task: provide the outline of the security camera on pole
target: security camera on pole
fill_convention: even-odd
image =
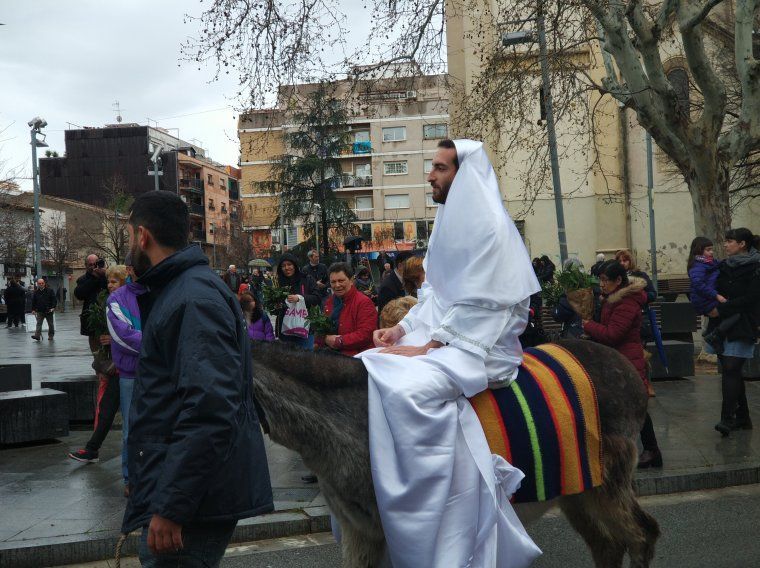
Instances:
[[[34,236],[35,240],[34,245],[36,278],[42,277],[41,262],[41,229],[40,224],[39,201],[40,190],[39,183],[37,157],[37,153],[36,149],[39,147],[49,147],[45,140],[45,136],[40,130],[47,126],[47,122],[43,119],[37,116],[29,121],[27,125],[31,128],[32,166],[33,187],[34,195]],[[42,137],[42,141],[37,138],[38,133]]]

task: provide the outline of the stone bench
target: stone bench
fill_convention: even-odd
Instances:
[[[660,361],[656,344],[652,342],[647,343],[647,350],[652,356],[650,360],[651,370],[651,378],[655,379],[693,377],[695,373],[694,358],[694,347],[693,343],[683,341],[669,340],[664,340],[663,345],[666,357],[668,361],[668,368],[666,369]]]
[[[0,392],[0,445],[23,443],[66,436],[69,434],[68,417],[68,404],[66,394],[55,390],[42,388],[4,392]]]
[[[4,364],[0,366],[0,392],[15,391],[31,389],[32,383],[31,364]]]
[[[66,393],[68,400],[68,415],[70,423],[93,423],[95,416],[99,381],[96,375],[83,375],[43,380],[41,384],[42,388],[48,388]]]

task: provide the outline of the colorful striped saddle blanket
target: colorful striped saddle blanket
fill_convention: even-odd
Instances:
[[[600,423],[595,389],[584,368],[570,352],[556,344],[546,344],[539,347],[526,349],[517,378],[507,387],[485,391],[470,399],[482,425],[492,452],[501,456],[525,473],[525,478],[512,499],[517,503],[549,500],[559,496],[579,493],[603,484],[603,463]]]

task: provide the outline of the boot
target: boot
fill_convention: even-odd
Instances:
[[[715,430],[721,433],[722,437],[728,437],[731,431],[736,428],[735,422],[732,420],[727,420],[721,419],[721,421],[714,426]]]
[[[644,450],[640,456],[637,467],[638,469],[657,468],[663,467],[663,462],[662,455],[659,449],[652,450]]]

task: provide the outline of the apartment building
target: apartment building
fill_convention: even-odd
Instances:
[[[345,96],[352,117],[349,121],[351,140],[340,156],[341,174],[336,192],[356,214],[358,227],[364,239],[362,252],[405,250],[426,245],[436,212],[429,184],[425,181],[439,140],[448,137],[448,94],[445,75],[432,75],[410,79],[383,79],[359,82],[352,92],[352,81],[348,79],[334,84],[336,98]],[[241,195],[244,229],[252,233],[253,249],[261,256],[297,245],[305,239],[303,226],[290,226],[272,232],[271,226],[278,214],[278,197],[257,190],[256,183],[270,179],[272,161],[286,151],[284,134],[297,128],[290,119],[286,97],[281,97],[279,108],[254,110],[241,114],[239,121],[239,137],[241,144]],[[317,87],[308,84],[289,87],[289,93],[301,95]]]

